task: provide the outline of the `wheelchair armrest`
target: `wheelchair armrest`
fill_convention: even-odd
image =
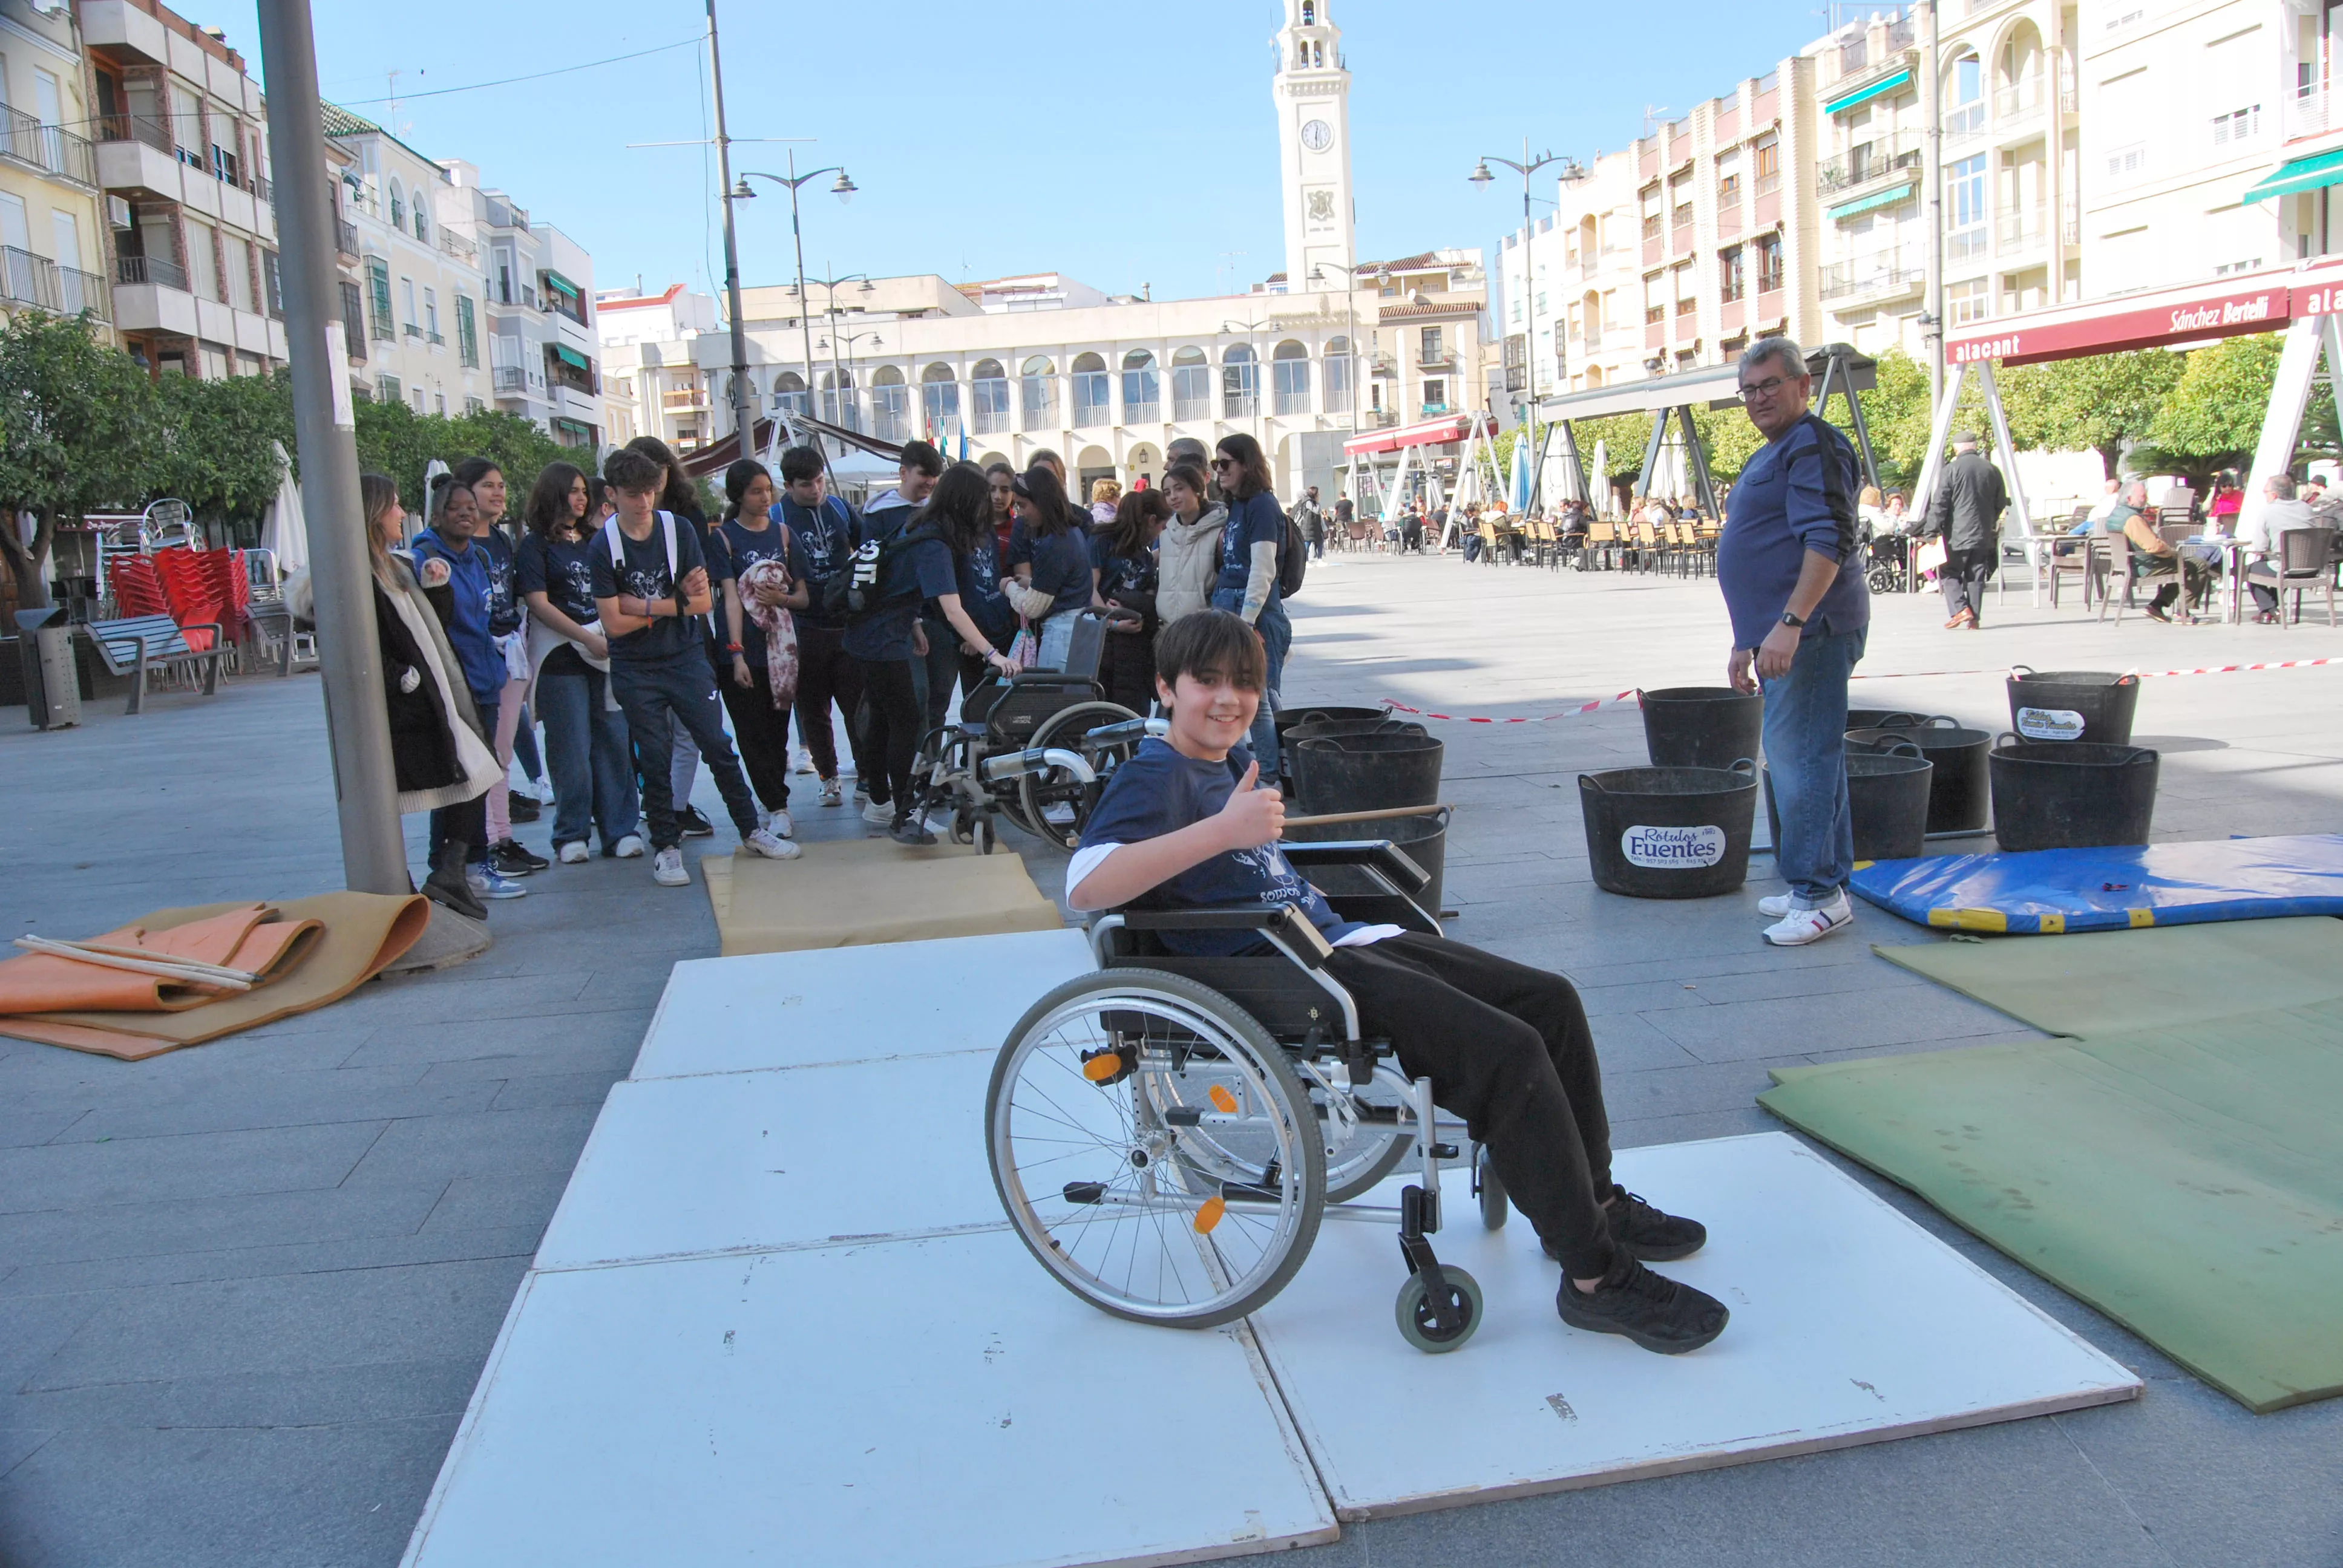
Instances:
[[[1242,905],[1239,906],[1202,906],[1167,910],[1121,910],[1125,929],[1135,930],[1258,930],[1308,969],[1320,969],[1334,950],[1295,905]]]
[[[1389,839],[1299,842],[1281,839],[1279,847],[1288,861],[1298,867],[1353,864],[1369,866],[1389,878],[1401,892],[1413,895],[1429,887],[1431,876]]]

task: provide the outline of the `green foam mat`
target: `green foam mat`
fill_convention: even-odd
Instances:
[[[1781,1070],[1758,1101],[1785,1121],[1917,1193],[1992,1245],[2131,1329],[2204,1380],[2259,1413],[2343,1392],[2343,1001],[2330,1001],[2087,1040],[2046,1040]]]
[[[2326,915],[2065,935],[2055,939],[2004,938],[1873,947],[1879,956],[2050,1033],[2094,1039],[2343,999],[2343,920]]]

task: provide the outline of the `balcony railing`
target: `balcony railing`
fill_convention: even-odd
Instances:
[[[1757,175],[1754,186],[1754,195],[1762,197],[1779,189],[1781,179],[1780,172],[1775,171]]]
[[[661,400],[663,409],[668,412],[687,412],[706,410],[709,407],[707,392],[699,388],[663,391]]]
[[[46,258],[15,246],[0,247],[0,292],[8,301],[52,311],[59,309],[59,294],[55,264]]]
[[[403,324],[402,330],[405,337],[410,338],[420,339],[423,336],[422,328],[417,324],[410,321]]]
[[[0,118],[0,154],[51,175],[94,187],[96,182],[94,149],[89,139],[55,126],[45,125],[35,116],[9,107]]]
[[[186,270],[177,263],[167,258],[139,256],[124,256],[117,258],[117,281],[125,285],[151,285],[184,292],[188,292],[188,278]]]
[[[1907,134],[1875,138],[1821,165],[1817,172],[1818,193],[1826,196],[1892,176],[1919,169],[1925,155],[1918,136]]]
[[[437,331],[430,331],[426,334],[427,341],[433,347],[446,347],[446,338],[442,334]]]
[[[265,176],[254,173],[246,181],[246,188],[262,203],[273,206],[273,183]]]
[[[2044,79],[2038,74],[1996,88],[1994,96],[1994,116],[1997,123],[2016,121],[2037,114],[2045,105]]]
[[[1925,281],[1925,267],[1872,261],[1860,261],[1828,265],[1821,269],[1819,297],[1825,302],[1856,296],[1897,292],[1916,286]]]
[[[2045,214],[2041,208],[2001,213],[1996,223],[1998,246],[2002,251],[2027,248],[2040,244],[2045,236]]]
[[[494,391],[499,394],[521,392],[525,390],[525,371],[521,367],[496,367],[492,379]]]
[[[2301,88],[2287,108],[2286,134],[2289,140],[2324,134],[2337,124],[2335,95],[2326,87],[2314,84]]]
[[[1942,125],[1944,142],[1946,149],[1981,136],[1986,129],[1986,105],[1981,99],[1956,107],[1944,115]]]
[[[175,146],[167,121],[161,116],[116,113],[97,116],[93,123],[99,142],[140,142],[167,155],[175,154]]]
[[[1584,329],[1583,341],[1584,349],[1590,352],[1601,349],[1603,342],[1603,328],[1596,325],[1590,325]]]
[[[450,255],[468,261],[474,259],[478,255],[477,245],[471,240],[444,227],[438,233],[438,242],[441,249]]]
[[[1945,237],[1945,254],[1946,261],[1958,261],[1986,255],[1991,240],[1987,227],[1981,222],[1975,226],[1948,232]]]
[[[346,221],[336,219],[337,244],[338,252],[343,255],[356,257],[361,255],[358,235],[355,226]]]

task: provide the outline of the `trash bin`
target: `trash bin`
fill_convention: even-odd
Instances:
[[[1763,694],[1743,694],[1727,688],[1681,688],[1639,692],[1649,759],[1654,768],[1729,769],[1736,759],[1758,758],[1763,714]]]
[[[1296,797],[1302,815],[1321,815],[1395,808],[1429,808],[1438,803],[1444,742],[1423,735],[1379,734],[1309,739],[1297,742]]]
[[[1930,809],[1931,779],[1937,769],[1915,744],[1900,741],[1888,749],[1874,752],[1850,749],[1845,757],[1855,856],[1858,860],[1913,859],[1922,856]],[[1762,769],[1772,842],[1779,846],[1780,831],[1770,771]]]
[[[1287,779],[1296,805],[1310,795],[1313,787],[1308,782],[1311,754],[1301,743],[1307,740],[1368,735],[1406,735],[1425,739],[1429,733],[1423,724],[1387,719],[1322,719],[1281,731],[1281,747]]]
[[[2004,851],[2147,843],[2159,769],[2159,753],[2144,748],[2079,741],[2028,742],[2005,731],[1990,754],[1992,802],[1996,839]]]
[[[1297,842],[1387,839],[1413,860],[1432,879],[1414,900],[1436,919],[1442,908],[1444,879],[1444,841],[1453,809],[1441,806],[1419,816],[1373,819],[1365,821],[1289,822],[1285,839]],[[1353,867],[1312,867],[1306,878],[1322,891],[1334,895],[1383,892],[1363,871]]]
[[[1933,834],[1975,832],[1986,826],[1990,788],[1986,758],[1993,738],[1985,730],[1962,728],[1951,717],[1939,715],[1905,726],[1850,730],[1845,739],[1851,751],[1887,752],[1905,741],[1916,745],[1933,764],[1926,831]]]
[[[2093,671],[2036,672],[2026,666],[2014,666],[2006,682],[2012,729],[2020,739],[2031,741],[2078,741],[2122,746],[2129,744],[2139,689],[2137,674]]]
[[[55,606],[16,610],[17,639],[28,718],[33,728],[44,730],[78,726],[80,715],[80,695],[66,608]]]
[[[1727,769],[1670,767],[1618,769],[1579,776],[1581,802],[1593,879],[1599,888],[1624,896],[1663,899],[1707,897],[1732,891],[1745,881],[1758,783],[1755,764],[1745,756]]]
[[[1289,732],[1294,729],[1318,721],[1352,720],[1380,720],[1399,717],[1383,708],[1342,707],[1319,705],[1300,705],[1277,712],[1274,721],[1282,752],[1284,748]]]

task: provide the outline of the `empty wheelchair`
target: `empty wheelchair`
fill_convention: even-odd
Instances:
[[[1410,1080],[1396,1065],[1390,1040],[1363,1038],[1353,1000],[1323,967],[1333,950],[1295,909],[1247,906],[1108,913],[1091,927],[1100,970],[1061,985],[1032,1006],[1006,1039],[991,1077],[985,1119],[990,1165],[1002,1205],[1030,1251],[1060,1283],[1103,1310],[1138,1322],[1206,1329],[1253,1312],[1275,1296],[1302,1264],[1324,1218],[1395,1222],[1406,1272],[1394,1306],[1400,1333],[1424,1352],[1452,1351],[1469,1340],[1482,1319],[1481,1289],[1465,1271],[1439,1263],[1428,1238],[1441,1227],[1440,1170],[1459,1158],[1463,1124],[1436,1114],[1429,1079]],[[1327,894],[1341,917],[1438,934],[1438,924],[1413,900],[1430,879],[1389,841],[1282,844],[1296,869],[1335,868],[1356,892]],[[1277,951],[1266,957],[1202,958],[1168,954],[1156,935],[1164,930],[1258,931]],[[1475,1147],[1470,1154],[1484,1225],[1503,1225],[1507,1198]],[[1394,1206],[1355,1203],[1413,1152],[1417,1174]]]
[[[996,843],[995,819],[1001,817],[1032,835],[1073,848],[1113,769],[1149,734],[1166,728],[1105,699],[1095,676],[1109,617],[1083,610],[1075,628],[1065,670],[1032,670],[981,687],[962,700],[960,720],[927,736],[914,775],[920,813],[948,811],[952,839],[989,854]]]

